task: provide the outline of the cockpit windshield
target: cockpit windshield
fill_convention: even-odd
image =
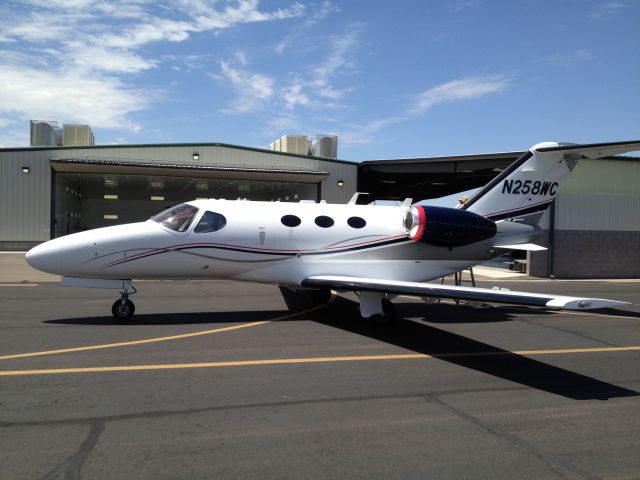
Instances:
[[[186,204],[181,204],[164,211],[152,217],[150,219],[180,233],[186,231],[198,211],[196,207]]]

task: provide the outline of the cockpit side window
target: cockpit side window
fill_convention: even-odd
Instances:
[[[181,204],[164,211],[152,217],[150,219],[175,231],[182,232],[186,231],[198,211],[196,207],[186,204]]]
[[[217,213],[209,211],[205,211],[202,217],[196,226],[193,232],[200,233],[206,233],[218,231],[226,226],[226,219],[224,215]]]

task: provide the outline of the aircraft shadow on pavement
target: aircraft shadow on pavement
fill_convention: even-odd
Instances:
[[[281,310],[271,310],[269,311],[235,311],[213,312],[179,313],[147,314],[136,314],[131,320],[124,322],[120,322],[116,320],[111,316],[76,318],[64,319],[46,320],[42,323],[50,324],[65,325],[121,326],[124,325],[168,325],[219,324],[252,322],[268,320],[280,317],[291,313],[289,311]]]
[[[412,351],[433,356],[441,360],[527,386],[575,400],[603,400],[622,397],[639,396],[640,393],[551,365],[453,333],[422,323],[401,318],[391,327],[379,327],[361,319],[358,313],[356,303],[339,296],[328,309],[313,316],[312,319],[320,323],[400,347]],[[449,306],[452,310],[457,307]]]
[[[473,307],[462,303],[459,305],[448,303],[436,303],[430,304],[413,302],[409,303],[394,302],[399,315],[403,317],[420,318],[432,323],[484,323],[513,321],[518,313],[523,313],[519,310],[512,312],[510,309],[498,307]]]

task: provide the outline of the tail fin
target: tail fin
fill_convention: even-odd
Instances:
[[[477,213],[495,221],[511,218],[524,218],[527,223],[536,223],[554,199],[563,183],[570,174],[578,160],[585,158],[594,159],[636,150],[640,150],[640,141],[579,145],[548,142],[537,144],[531,148],[466,202],[461,208]]]

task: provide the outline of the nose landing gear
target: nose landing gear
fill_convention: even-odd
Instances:
[[[128,289],[125,288],[121,293],[121,298],[115,301],[112,307],[112,313],[115,318],[119,321],[126,321],[130,320],[133,316],[135,311],[135,306],[133,302],[129,298],[129,294]],[[136,289],[132,285],[131,287],[132,291],[131,295],[137,293]]]

